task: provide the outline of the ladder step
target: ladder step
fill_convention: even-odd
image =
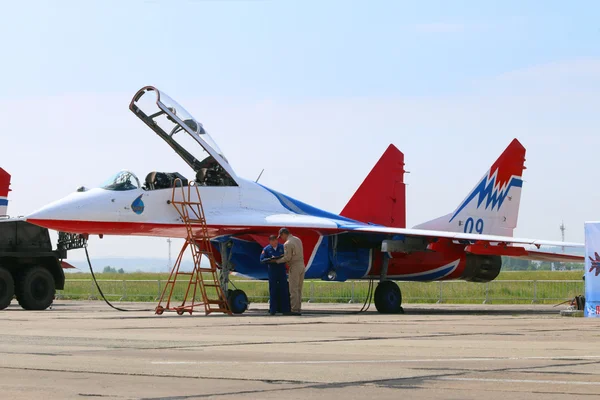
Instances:
[[[166,281],[165,283],[166,285],[170,284],[174,284],[179,282],[180,283],[184,283],[195,284],[196,281],[194,280],[190,281],[192,282],[186,281],[178,280],[180,281],[173,280],[175,281]]]

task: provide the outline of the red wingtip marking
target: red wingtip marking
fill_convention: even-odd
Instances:
[[[65,261],[61,261],[61,265],[63,269],[76,269],[76,267],[72,265]]]

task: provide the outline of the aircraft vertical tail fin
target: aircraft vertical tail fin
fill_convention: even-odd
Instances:
[[[8,197],[10,182],[11,175],[4,170],[5,169],[0,168],[0,216],[4,216],[8,215],[7,213],[8,201]]]
[[[513,231],[517,224],[522,186],[522,173],[525,168],[524,164],[526,150],[518,140],[514,139],[477,184],[474,188],[452,213],[417,226],[414,228],[446,231],[513,236]]]
[[[340,214],[345,217],[364,222],[393,227],[406,228],[404,170],[404,154],[391,144],[387,149],[359,187]]]

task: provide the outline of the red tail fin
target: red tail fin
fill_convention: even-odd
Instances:
[[[4,170],[5,169],[0,168],[0,216],[4,216],[7,215],[8,197],[10,182],[11,175]]]
[[[405,202],[405,185],[403,181],[404,173],[404,154],[391,144],[384,153],[342,211],[342,216],[363,222],[401,228],[406,227]]]

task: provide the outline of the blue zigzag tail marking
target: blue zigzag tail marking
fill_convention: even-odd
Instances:
[[[478,209],[485,200],[486,202],[485,209],[487,209],[491,206],[491,211],[495,207],[499,210],[512,187],[522,187],[522,179],[516,177],[512,177],[505,189],[501,190],[495,188],[495,176],[488,180],[488,177],[484,177],[468,197],[460,206],[449,221],[450,222],[477,196],[479,196],[477,200],[477,207]]]

